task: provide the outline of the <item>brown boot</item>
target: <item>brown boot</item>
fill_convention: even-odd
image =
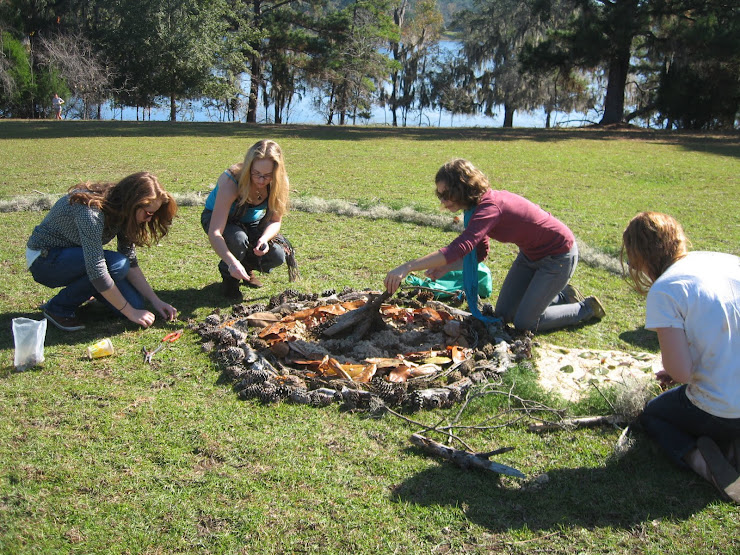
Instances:
[[[263,283],[256,277],[253,270],[249,269],[248,268],[247,273],[249,277],[249,280],[243,280],[245,285],[251,288],[259,288],[263,287]]]

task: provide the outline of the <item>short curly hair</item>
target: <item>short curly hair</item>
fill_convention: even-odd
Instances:
[[[470,162],[464,159],[453,159],[442,166],[438,171],[435,177],[435,183],[443,183],[447,189],[447,195],[449,199],[470,208],[477,205],[483,195],[490,187],[489,181],[485,174],[478,169]]]

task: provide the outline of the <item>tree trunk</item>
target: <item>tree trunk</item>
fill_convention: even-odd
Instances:
[[[259,91],[259,87],[262,80],[261,71],[261,50],[258,44],[252,44],[256,53],[252,56],[251,63],[250,89],[246,119],[246,123],[256,123],[256,116],[258,104]],[[262,0],[253,0],[252,4],[253,16],[253,25],[255,29],[261,29],[261,8]]]
[[[250,88],[246,118],[246,123],[256,123],[256,118],[259,93],[259,86],[261,78],[261,60],[258,53],[252,57],[250,84]]]
[[[513,128],[513,117],[515,110],[508,104],[504,104],[504,119],[503,128]]]
[[[623,122],[624,116],[624,100],[625,88],[629,64],[629,51],[612,59],[609,64],[607,89],[604,106],[604,114],[599,125],[604,125]]]
[[[175,123],[176,119],[176,97],[175,93],[171,93],[170,98],[170,121]]]

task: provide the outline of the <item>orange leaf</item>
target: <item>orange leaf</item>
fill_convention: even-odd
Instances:
[[[355,378],[355,381],[361,383],[369,383],[374,376],[377,370],[377,365],[373,364],[369,364],[364,367],[362,372]]]
[[[367,301],[360,299],[356,299],[358,300],[344,302],[340,304],[349,311],[352,310],[359,308],[365,305]]]
[[[388,382],[399,383],[406,382],[410,374],[410,368],[405,365],[401,365],[388,373],[387,378]]]

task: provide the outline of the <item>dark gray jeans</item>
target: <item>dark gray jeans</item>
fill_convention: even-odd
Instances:
[[[562,291],[574,273],[578,260],[578,249],[575,243],[570,251],[563,254],[545,257],[535,262],[520,252],[512,265],[502,286],[495,308],[495,314],[519,330],[544,331],[572,325],[589,318],[593,315],[591,308],[582,303],[566,303]]]
[[[696,447],[696,439],[701,436],[709,436],[717,442],[722,449],[726,449],[727,443],[735,439],[740,439],[740,419],[726,419],[712,415],[695,406],[686,395],[687,385],[682,385],[666,391],[649,402],[640,416],[640,422],[646,431],[665,451],[673,462],[680,467],[688,468],[682,457]]]
[[[253,249],[262,232],[263,228],[261,221],[251,224],[241,224],[227,223],[223,232],[223,236],[229,250],[242,264],[248,270],[257,270],[263,273],[268,273],[272,269],[279,266],[285,262],[285,253],[282,247],[276,243],[270,242],[270,250],[263,256],[259,257],[253,253]],[[207,234],[212,214],[211,210],[205,209],[202,213],[201,222],[203,228]],[[220,260],[218,268],[223,279],[232,279],[224,262]]]

